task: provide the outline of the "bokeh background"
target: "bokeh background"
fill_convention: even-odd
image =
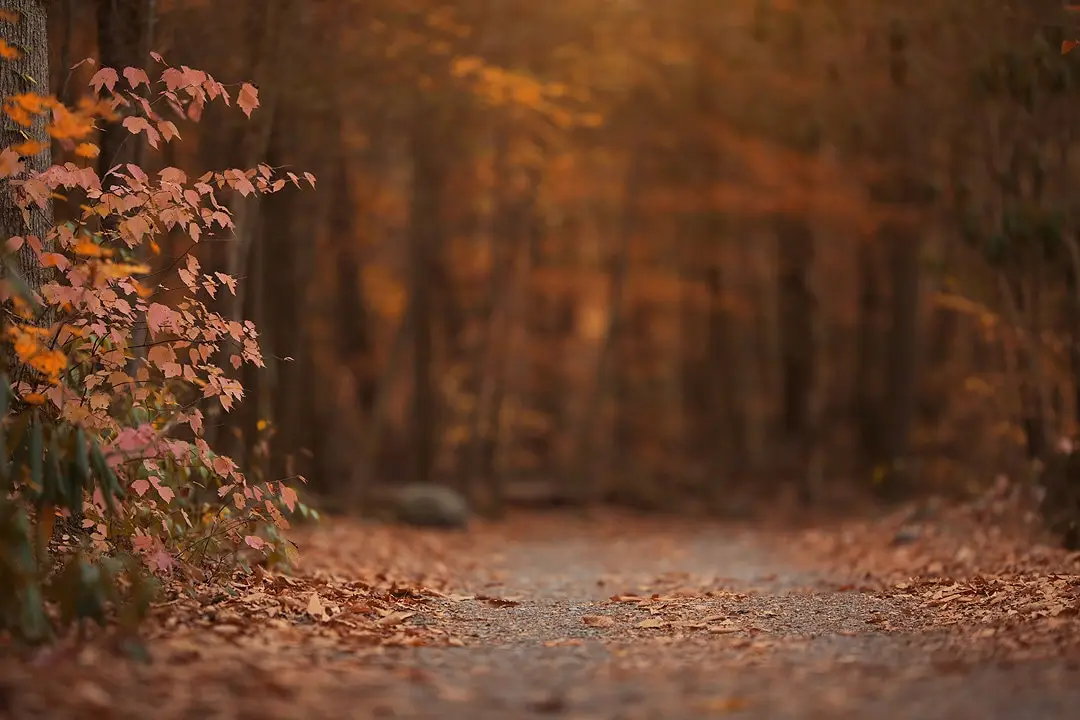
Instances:
[[[148,50],[208,71],[225,84],[255,81],[261,105],[251,119],[215,108],[158,154],[121,130],[102,135],[101,170],[127,160],[200,172],[263,163],[316,174],[318,190],[231,201],[236,237],[172,241],[157,260],[163,273],[185,252],[243,279],[242,292],[217,309],[258,323],[269,369],[245,374],[246,399],[234,412],[207,416],[211,443],[270,476],[305,475],[313,493],[349,509],[371,501],[380,486],[411,480],[456,485],[485,513],[525,496],[736,512],[750,498],[840,506],[848,496],[970,493],[1003,474],[1019,479],[1076,429],[1080,370],[1080,190],[1077,156],[1080,53],[1062,54],[1062,43],[1080,35],[1062,2],[797,0],[460,0],[51,0],[49,11],[54,91],[71,103],[84,93],[92,66],[69,67],[92,55],[108,66],[152,66]]]

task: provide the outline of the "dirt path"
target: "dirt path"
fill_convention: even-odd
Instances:
[[[682,532],[656,526],[612,539],[608,533],[563,527],[559,536],[527,535],[507,544],[497,565],[499,580],[476,589],[497,598],[510,598],[520,604],[458,602],[447,609],[453,626],[469,648],[418,648],[407,661],[424,673],[422,682],[411,684],[409,710],[419,717],[525,717],[551,713],[573,718],[816,717],[1005,718],[1074,717],[1080,705],[1080,671],[1065,659],[1017,664],[1001,659],[970,662],[943,638],[920,633],[912,603],[872,593],[831,589],[826,577],[785,561],[782,548],[748,532],[704,526]]]
[[[712,525],[615,518],[603,522],[534,517],[460,536],[362,528],[344,523],[302,537],[310,575],[292,579],[261,577],[246,596],[161,609],[152,666],[121,671],[85,649],[76,662],[47,661],[48,677],[100,717],[345,718],[390,717],[439,718],[713,718],[1073,718],[1080,707],[1080,640],[1073,606],[1057,611],[1029,608],[1026,581],[999,586],[984,578],[961,584],[941,578],[923,584],[880,582],[855,585],[790,544],[798,538]],[[0,717],[88,717],[84,712],[60,713],[54,697],[25,689],[50,687],[32,668],[0,685]],[[1043,606],[1074,595],[1077,577],[1057,570],[1039,576]],[[949,606],[958,602],[982,619],[977,623],[960,622]]]

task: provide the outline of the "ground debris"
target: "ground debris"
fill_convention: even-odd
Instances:
[[[612,515],[580,520],[554,515],[524,515],[502,525],[477,524],[469,533],[456,534],[342,521],[295,534],[304,556],[297,575],[261,571],[183,592],[175,587],[156,609],[146,630],[152,663],[142,666],[120,659],[106,633],[78,646],[68,642],[28,659],[0,649],[0,712],[16,717],[221,718],[448,717],[495,718],[540,715],[567,717],[928,717],[1071,717],[1080,698],[1080,625],[1077,616],[1080,570],[1073,555],[1028,544],[985,528],[978,532],[943,511],[923,520],[911,542],[893,542],[910,517],[896,516],[803,531],[777,532]]]

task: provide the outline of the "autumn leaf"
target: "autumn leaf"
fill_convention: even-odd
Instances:
[[[19,153],[10,148],[4,148],[0,153],[0,178],[4,178],[21,173],[25,168],[24,163],[21,161]]]
[[[147,324],[152,333],[156,334],[161,332],[172,317],[172,310],[167,306],[157,303],[151,303],[146,312],[146,316]]]
[[[97,258],[108,257],[112,255],[112,250],[103,247],[89,240],[82,240],[75,245],[74,252],[78,255],[84,257],[93,257]]]
[[[176,126],[173,122],[166,120],[158,121],[158,129],[165,141],[168,142],[175,138],[180,139],[180,134]]]
[[[615,626],[615,619],[610,616],[584,615],[582,619],[583,624],[591,627],[604,628]]]
[[[296,505],[298,501],[298,496],[295,490],[282,484],[280,488],[280,493],[282,501],[289,510],[290,512],[295,510]]]
[[[308,615],[318,620],[324,620],[328,619],[327,612],[318,594],[319,593],[312,593],[305,611]]]
[[[1080,41],[1072,40],[1063,40],[1061,48],[1061,54],[1064,55],[1076,48]]]
[[[0,58],[12,60],[17,59],[21,57],[21,53],[2,39],[0,39]]]
[[[84,142],[77,145],[74,151],[77,156],[90,159],[98,157],[100,153],[100,148],[92,143]]]
[[[152,553],[149,557],[149,561],[157,571],[163,573],[173,568],[176,564],[174,557],[166,551],[162,549]]]
[[[410,611],[396,611],[388,614],[381,618],[377,623],[378,625],[386,627],[398,625],[408,618],[412,617],[417,613]]]
[[[44,143],[34,140],[28,140],[11,147],[11,149],[19,155],[26,157],[36,155],[44,150],[46,146]]]
[[[90,79],[89,84],[96,92],[100,94],[103,87],[108,89],[112,93],[119,78],[117,71],[113,68],[103,67],[98,70]]]
[[[133,90],[137,88],[140,84],[145,84],[148,88],[150,85],[150,81],[144,69],[135,67],[128,67],[123,70],[123,75]]]
[[[249,83],[243,83],[237,97],[237,103],[246,116],[250,117],[253,110],[258,107],[259,103],[258,96],[258,89],[253,85]]]
[[[145,118],[137,116],[129,116],[123,120],[122,124],[124,128],[134,135],[144,132],[151,147],[157,148],[160,137],[158,130],[151,125]]]
[[[58,253],[41,253],[39,260],[42,267],[54,267],[64,272],[71,267],[71,261],[65,256]]]
[[[462,77],[476,72],[483,67],[483,59],[473,56],[454,58],[451,64],[451,74],[457,77]]]

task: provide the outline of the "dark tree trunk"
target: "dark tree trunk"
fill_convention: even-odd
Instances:
[[[796,455],[800,500],[805,504],[812,502],[816,493],[814,460],[818,447],[818,423],[814,405],[817,389],[818,344],[815,337],[817,301],[810,282],[815,250],[813,232],[805,221],[790,217],[778,217],[776,221],[778,255],[781,377],[782,387],[782,410],[781,427],[790,445],[797,449]]]
[[[882,307],[881,280],[875,256],[875,244],[864,241],[858,250],[859,284],[859,295],[857,313],[857,351],[854,397],[853,421],[857,429],[860,454],[864,469],[870,471],[882,461],[885,447],[881,406],[883,401],[881,389],[882,382],[880,369],[884,361],[881,349],[881,333],[878,326]]]
[[[409,223],[410,280],[410,311],[413,336],[413,401],[412,414],[413,460],[411,475],[413,482],[430,482],[434,469],[437,425],[435,394],[431,376],[433,359],[431,294],[432,259],[441,249],[441,194],[443,180],[439,154],[444,151],[434,134],[433,120],[426,101],[418,101],[410,139],[413,171]]]
[[[0,98],[28,92],[47,93],[49,80],[47,12],[45,4],[39,0],[2,0],[0,9],[19,18],[16,22],[0,22],[0,37],[9,45],[23,51],[19,58],[0,60]],[[0,179],[0,232],[5,240],[12,237],[35,237],[44,243],[53,225],[52,203],[48,202],[43,206],[32,205],[29,214],[29,223],[25,221],[16,201],[17,189],[12,186],[11,178]],[[22,128],[5,113],[0,113],[0,149],[22,144],[27,138],[41,144],[41,151],[31,156],[24,156],[25,175],[43,171],[51,165],[51,155],[45,115],[38,116],[29,128]],[[15,258],[15,267],[32,290],[38,292],[48,275],[28,243],[24,243]]]
[[[921,345],[919,341],[920,273],[918,260],[921,244],[917,232],[887,229],[884,238],[888,245],[891,274],[891,325],[888,343],[889,357],[887,368],[888,390],[887,396],[888,418],[886,440],[886,457],[890,468],[881,491],[888,497],[899,498],[906,494],[915,480],[913,472],[910,439],[916,410]]]
[[[120,73],[126,66],[143,67],[150,50],[154,8],[154,0],[97,0],[99,62],[101,66],[114,68]],[[117,123],[109,123],[103,128],[99,143],[98,173],[102,178],[102,189],[107,192],[115,183],[115,179],[106,176],[107,172],[117,165],[123,163],[137,163],[140,140]]]

